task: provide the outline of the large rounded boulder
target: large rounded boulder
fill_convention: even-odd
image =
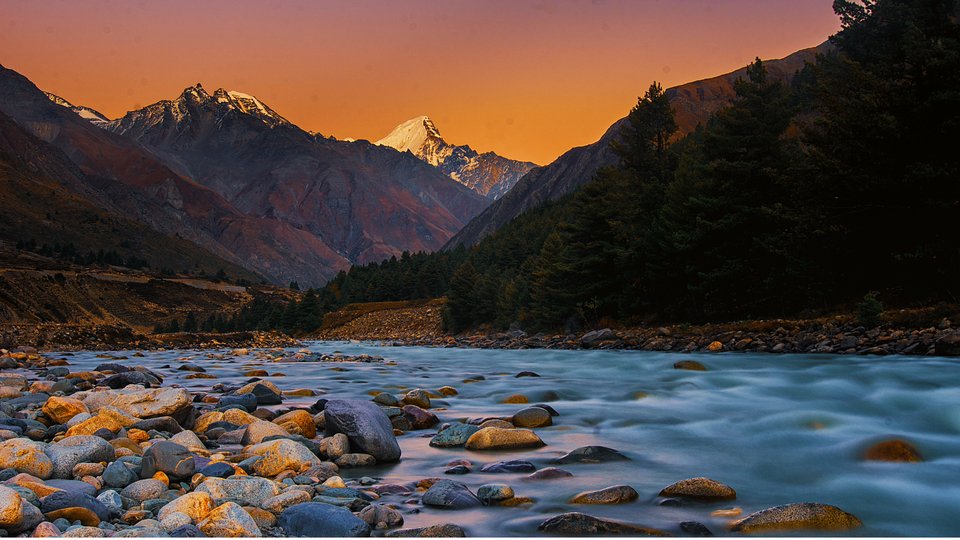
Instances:
[[[371,530],[370,525],[345,508],[316,502],[306,502],[286,508],[279,517],[278,524],[283,530],[285,536],[292,537],[358,537],[369,536]]]
[[[393,428],[388,417],[378,406],[371,402],[358,400],[330,400],[325,403],[324,413],[327,434],[344,433],[349,439],[351,448],[363,453],[371,455],[380,463],[396,462],[400,459],[401,450],[393,433]]]

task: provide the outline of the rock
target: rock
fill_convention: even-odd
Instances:
[[[188,409],[192,409],[192,396],[187,390],[180,388],[167,387],[163,388],[128,391],[121,391],[109,404],[131,415],[141,419],[163,416],[171,416],[179,421]]]
[[[376,459],[372,456],[368,454],[358,453],[349,453],[341,456],[335,460],[336,465],[343,468],[352,468],[370,466],[376,464]]]
[[[599,518],[576,512],[571,512],[558,515],[544,521],[538,526],[538,530],[548,533],[566,536],[611,536],[615,535],[638,536],[671,536],[667,532],[642,526],[635,525]]]
[[[83,493],[92,497],[96,496],[98,488],[84,481],[64,479],[53,479],[45,481],[46,485],[52,488],[66,491]]]
[[[674,369],[683,370],[703,371],[707,371],[707,368],[701,363],[697,361],[691,360],[683,360],[675,363],[673,366]]]
[[[572,477],[573,474],[565,470],[554,467],[547,467],[534,472],[526,477],[526,479],[533,480],[543,480],[561,478]]]
[[[285,437],[290,434],[282,427],[272,422],[261,420],[256,420],[246,426],[246,430],[242,441],[244,445],[261,443],[266,438],[272,436],[278,436]]]
[[[97,496],[97,500],[101,502],[112,514],[117,515],[121,514],[123,511],[123,502],[121,496],[115,490],[105,490]]]
[[[206,536],[196,526],[191,524],[192,525],[184,525],[168,532],[169,537],[201,537]]]
[[[46,447],[45,452],[53,464],[53,478],[71,478],[73,469],[77,463],[86,462],[109,462],[114,460],[115,456],[114,446],[102,438],[90,435],[80,435],[67,437]]]
[[[588,491],[582,492],[574,496],[569,502],[572,504],[620,504],[632,502],[638,499],[639,495],[635,489],[626,485],[617,485],[594,491]]]
[[[525,396],[521,394],[515,394],[508,397],[501,401],[501,403],[508,404],[525,404],[529,403],[529,399]]]
[[[526,429],[483,428],[471,435],[465,444],[465,448],[469,450],[501,450],[531,448],[538,448],[546,445],[533,431]]]
[[[278,526],[283,529],[284,536],[293,537],[351,537],[370,536],[370,526],[347,509],[331,505],[314,502],[308,502],[292,506],[282,512],[278,521]]]
[[[494,505],[502,501],[514,498],[515,494],[513,488],[506,484],[498,483],[496,484],[486,484],[479,487],[477,493],[477,498],[487,505]]]
[[[383,504],[372,504],[362,509],[358,514],[358,517],[368,524],[372,529],[385,529],[402,526],[404,522],[402,514],[395,509]]]
[[[662,497],[681,497],[706,500],[729,500],[736,499],[736,493],[734,489],[726,485],[711,479],[702,477],[688,479],[682,480],[664,488],[658,495]]]
[[[82,478],[86,476],[101,476],[105,470],[105,466],[100,463],[78,463],[74,468],[72,472],[75,478]]]
[[[19,493],[14,490],[4,486],[0,486],[0,529],[14,529],[20,526],[24,520],[24,510],[23,505],[30,503],[25,503]]]
[[[145,432],[149,432],[153,430],[168,433],[174,434],[182,432],[183,428],[175,418],[168,416],[157,416],[149,419],[138,420],[132,427],[141,430]]]
[[[470,473],[471,469],[467,466],[463,465],[456,465],[445,470],[443,474],[455,475],[459,475],[466,474]]]
[[[893,439],[876,443],[866,450],[864,454],[864,459],[871,461],[900,462],[922,462],[923,459],[916,447],[909,442],[899,439]]]
[[[138,480],[140,476],[122,461],[114,461],[108,465],[105,469],[102,477],[105,484],[110,487],[121,488],[125,487]]]
[[[178,512],[171,512],[159,520],[160,528],[165,531],[169,531],[178,529],[183,526],[192,525],[193,521],[191,517],[185,514]]]
[[[458,391],[454,387],[448,386],[442,386],[436,391],[441,395],[446,397],[450,397],[458,395]]]
[[[321,449],[326,456],[330,459],[335,459],[345,454],[350,452],[349,438],[344,433],[338,433],[334,435],[326,438],[321,441]]]
[[[385,536],[390,537],[466,537],[466,532],[459,525],[451,524],[438,524],[420,528],[402,529],[388,532]]]
[[[431,408],[431,401],[427,392],[421,389],[414,389],[406,393],[400,401],[404,404],[409,405],[413,405],[425,409]]]
[[[218,403],[218,407],[222,409],[228,409],[234,407],[240,407],[246,412],[252,412],[256,411],[258,404],[257,396],[251,393],[247,393],[249,394],[222,396]]]
[[[395,407],[400,405],[400,400],[394,395],[386,392],[382,392],[373,397],[373,401],[378,404],[389,407]]]
[[[422,499],[422,503],[427,506],[449,509],[462,509],[480,506],[483,504],[481,500],[475,496],[465,484],[444,479],[436,482],[425,492]]]
[[[701,523],[693,521],[685,521],[678,524],[680,528],[687,536],[704,537],[710,537],[715,535],[705,526]]]
[[[296,490],[288,490],[278,495],[267,499],[260,504],[261,508],[269,511],[275,514],[279,514],[288,507],[298,504],[310,501],[311,497],[306,491]]]
[[[291,471],[297,473],[312,466],[321,464],[321,460],[317,457],[305,446],[295,441],[287,439],[277,439],[251,446],[246,449],[247,454],[262,457],[254,466],[254,471],[258,476],[271,477],[285,471]]]
[[[97,538],[106,536],[106,532],[104,530],[97,527],[79,526],[81,527],[72,528],[65,531],[62,536],[65,537],[90,538],[90,537]]]
[[[521,371],[515,375],[516,378],[529,377],[540,377],[540,375],[535,372],[531,371]]]
[[[615,332],[608,328],[588,332],[583,335],[580,340],[583,345],[590,345],[602,341],[608,341],[617,339]]]
[[[211,463],[200,470],[199,473],[206,477],[211,477],[226,478],[234,475],[236,472],[234,468],[229,464],[221,461]]]
[[[207,478],[195,490],[208,493],[214,500],[227,499],[239,501],[246,505],[259,506],[260,502],[276,495],[280,492],[278,485],[274,482],[268,479],[249,476],[233,476],[229,478]]]
[[[40,523],[31,535],[31,537],[56,537],[62,535],[61,530],[57,526],[50,522],[44,522]]]
[[[126,371],[128,372],[118,373],[105,378],[99,384],[106,386],[113,389],[118,390],[130,385],[140,385],[148,388],[152,386],[157,388],[162,382],[157,378],[150,374],[138,371]]]
[[[32,441],[26,438],[14,438],[0,443],[0,469],[12,469],[22,473],[27,473],[41,479],[49,479],[53,473],[53,461],[45,454],[45,444]]]
[[[941,356],[960,356],[960,333],[954,333],[945,335],[937,340],[934,344],[934,354]]]
[[[599,446],[584,446],[576,449],[554,460],[553,463],[558,464],[585,463],[600,463],[605,462],[629,460],[630,458],[616,450],[607,447]]]
[[[77,492],[58,491],[47,496],[42,499],[40,509],[43,514],[48,514],[61,509],[77,507],[87,509],[95,513],[100,520],[108,520],[111,516],[111,512],[102,502],[95,498],[85,494]],[[55,520],[55,517],[50,520]]]
[[[520,460],[509,460],[496,462],[485,465],[481,468],[481,472],[486,473],[519,473],[535,471],[536,467],[528,461]]]
[[[551,415],[546,409],[539,407],[528,407],[521,410],[514,414],[510,421],[514,426],[522,428],[535,428],[544,427],[552,425],[552,419]]]
[[[81,400],[68,397],[51,396],[42,407],[42,410],[45,415],[57,424],[64,424],[79,413],[90,412]]]
[[[79,435],[93,435],[103,430],[110,434],[110,438],[123,427],[116,420],[105,415],[98,415],[91,416],[91,417],[83,421],[73,425],[67,430],[66,435],[68,437]]]
[[[357,400],[331,400],[326,403],[323,411],[328,435],[343,433],[348,436],[352,448],[373,456],[379,464],[399,461],[401,452],[388,417],[376,405],[370,402]]]
[[[707,350],[714,352],[722,351],[724,347],[722,343],[718,341],[713,341],[708,345]]]
[[[430,446],[442,448],[460,447],[464,445],[469,438],[481,428],[472,424],[455,423],[441,429],[430,441]]]
[[[121,491],[121,496],[141,503],[150,499],[159,499],[167,492],[167,486],[163,481],[151,478],[146,479],[139,480],[129,485]]]
[[[209,493],[201,491],[195,491],[181,496],[175,499],[160,509],[157,515],[161,522],[170,514],[177,513],[186,515],[196,523],[207,517],[214,507],[214,502]]]
[[[211,511],[209,515],[197,524],[199,529],[208,536],[213,537],[258,537],[263,535],[251,516],[237,504],[233,502],[226,502]]]
[[[313,439],[317,434],[316,426],[313,420],[313,416],[307,411],[303,410],[295,410],[284,414],[274,419],[273,423],[282,426],[289,434],[301,435],[309,439]]]
[[[205,445],[193,431],[189,430],[184,430],[172,436],[169,441],[185,448],[192,453],[196,453],[204,455],[210,455]]]
[[[163,472],[175,480],[190,478],[195,472],[195,463],[193,454],[185,447],[170,441],[162,441],[152,445],[143,453],[141,476],[145,478],[151,477],[158,472]]]
[[[413,429],[426,429],[431,427],[439,422],[438,416],[416,405],[411,405],[407,404],[402,408],[404,415],[411,423]]]
[[[277,518],[273,513],[263,509],[251,506],[244,506],[243,508],[251,517],[261,530],[268,529],[272,529],[276,526]]]
[[[94,527],[99,525],[101,521],[95,512],[86,508],[80,507],[70,507],[52,511],[45,513],[44,517],[49,520],[65,519],[71,522],[79,522],[84,526],[89,526]]]
[[[780,531],[824,530],[846,530],[862,526],[862,522],[856,517],[834,506],[816,503],[795,503],[765,509],[751,514],[735,522],[731,527],[731,531],[750,534]]]

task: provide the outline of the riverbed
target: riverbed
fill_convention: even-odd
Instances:
[[[716,535],[725,535],[730,517],[710,516],[714,510],[742,508],[744,514],[793,501],[832,504],[858,516],[865,525],[851,534],[875,536],[960,536],[960,399],[960,360],[937,357],[782,355],[740,353],[688,354],[629,351],[496,350],[378,346],[373,343],[307,342],[310,352],[381,355],[387,363],[270,362],[254,356],[207,350],[152,351],[133,359],[133,351],[109,353],[164,375],[164,383],[202,392],[214,383],[235,384],[249,380],[242,372],[256,368],[284,376],[263,377],[285,390],[309,387],[321,397],[370,399],[370,391],[400,393],[416,387],[432,391],[448,384],[460,394],[432,400],[441,422],[476,417],[510,416],[524,405],[500,403],[509,396],[523,393],[532,403],[545,402],[559,412],[553,426],[535,429],[547,446],[534,450],[487,452],[432,448],[428,444],[434,430],[412,431],[398,438],[404,455],[398,464],[342,471],[345,479],[372,476],[385,483],[401,483],[442,476],[450,460],[467,459],[475,465],[471,474],[445,477],[466,483],[473,489],[488,483],[510,483],[517,495],[534,498],[534,504],[455,511],[426,509],[403,496],[386,496],[384,502],[399,503],[407,528],[446,522],[460,524],[472,536],[537,536],[537,524],[558,513],[578,511],[679,533],[678,522],[701,521]],[[560,455],[584,445],[604,445],[625,453],[631,461],[564,465],[573,477],[531,482],[521,474],[480,474],[482,464],[507,459],[526,459],[541,468]],[[662,506],[658,491],[677,480],[708,476],[737,490],[736,501]],[[872,443],[894,436],[915,443],[926,460],[921,463],[883,463],[863,461],[862,454]],[[578,492],[627,483],[641,493],[638,501],[620,505],[570,505],[566,501]],[[92,351],[69,354],[70,371],[88,370],[105,360]],[[175,369],[185,360],[202,366],[217,379],[186,379],[190,372]],[[705,372],[672,369],[674,362],[692,358],[708,366]],[[314,404],[317,397],[287,398],[277,409]],[[540,377],[514,377],[522,371],[534,371]],[[485,380],[463,382],[480,374]]]

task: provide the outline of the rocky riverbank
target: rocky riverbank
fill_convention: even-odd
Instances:
[[[299,341],[279,332],[262,332],[258,331],[219,333],[199,333],[141,334],[124,325],[95,325],[50,323],[32,324],[0,324],[0,348],[12,349],[19,347],[50,351],[105,350],[137,349],[148,350],[171,348],[188,348],[207,349],[228,347],[241,348],[293,347],[299,346]]]
[[[249,369],[242,384],[217,381],[203,387],[202,379],[217,379],[206,370],[225,361],[247,367],[256,363],[276,369],[276,362],[329,362],[333,373],[343,372],[343,364],[373,365],[379,371],[402,368],[380,357],[276,350],[209,352],[202,362],[183,357],[154,371],[138,363],[136,352],[127,357],[100,355],[103,362],[91,369],[74,371],[69,356],[56,358],[25,350],[0,356],[5,368],[0,378],[0,529],[9,535],[82,537],[181,536],[466,536],[470,526],[457,524],[457,513],[533,505],[550,483],[583,473],[583,469],[631,461],[625,450],[587,445],[559,454],[541,467],[523,456],[546,445],[541,435],[563,427],[564,413],[547,404],[531,404],[523,393],[508,397],[502,402],[516,404],[513,414],[450,418],[443,406],[461,394],[456,386],[400,389],[398,393],[369,390],[370,399],[315,399],[312,387],[284,391],[266,379],[267,369]],[[711,519],[725,519],[731,533],[765,533],[800,530],[844,530],[862,526],[860,519],[832,505],[807,503],[772,506],[747,515],[731,504],[738,498],[736,488],[706,477],[681,478],[657,492],[643,493],[625,483],[571,493],[567,504],[585,511],[550,512],[524,530],[524,535],[709,535],[712,530],[701,522],[687,521],[656,527],[594,515],[597,505],[628,505],[651,499],[668,514],[675,506],[715,507]],[[391,479],[391,463],[419,457],[410,453],[426,436],[431,447],[453,452],[442,477],[428,476],[399,482]],[[922,458],[906,443],[890,440],[869,458],[907,462]],[[164,383],[171,373],[188,373],[182,380],[202,383],[189,389]],[[454,479],[474,472],[490,479],[475,489]],[[403,528],[405,520],[424,515],[433,518],[430,526]],[[476,466],[472,460],[510,450],[510,457]],[[497,479],[519,475],[520,483],[512,485]],[[463,379],[463,384],[482,384],[483,377]],[[540,377],[527,370],[512,378]],[[313,404],[287,407],[296,398]]]

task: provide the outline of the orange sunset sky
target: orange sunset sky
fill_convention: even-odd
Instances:
[[[570,148],[595,141],[615,120],[625,115],[652,79],[669,86],[732,71],[756,57],[777,58],[820,43],[839,28],[829,0],[783,0],[405,1],[144,1],[4,0],[0,5],[0,64],[21,72],[41,88],[114,117],[158,100],[175,98],[187,86],[200,82],[210,91],[220,87],[253,94],[302,128],[338,137],[378,139],[404,120],[424,113],[432,117],[447,141],[545,165]]]

